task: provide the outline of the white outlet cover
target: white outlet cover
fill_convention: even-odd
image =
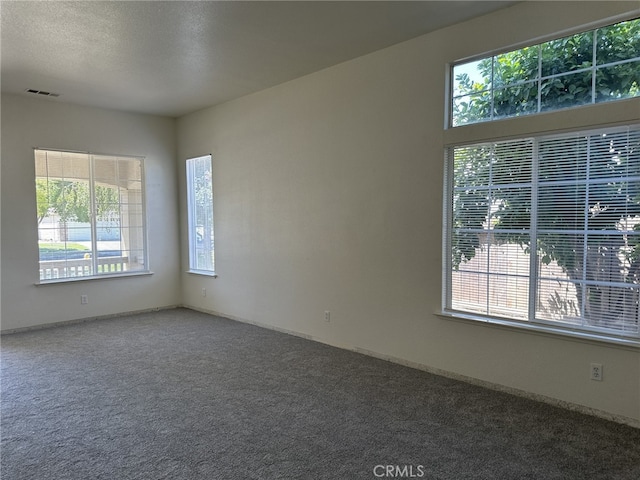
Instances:
[[[591,379],[597,381],[602,381],[603,379],[603,368],[602,364],[593,363],[590,365]]]

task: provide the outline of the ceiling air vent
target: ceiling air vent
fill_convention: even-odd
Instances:
[[[58,97],[61,95],[59,94],[41,90],[31,89],[27,89],[26,92],[29,93],[34,94],[51,97]]]

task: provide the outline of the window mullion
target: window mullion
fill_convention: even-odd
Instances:
[[[538,66],[537,81],[538,85],[537,94],[537,112],[541,112],[542,84],[542,45],[537,45],[538,53]]]
[[[597,42],[598,34],[597,36],[598,29],[593,30],[592,55],[592,63],[591,67],[592,71],[591,87],[591,99],[593,104],[597,103],[596,102],[596,79],[597,67],[596,63],[597,57]]]
[[[585,201],[584,205],[583,240],[582,277],[581,300],[581,310],[580,314],[582,319],[586,318],[586,309],[585,309],[587,298],[587,282],[588,250],[589,209],[590,203],[590,190],[591,174],[590,170],[591,156],[591,140],[588,138],[586,146],[585,163],[586,174],[585,175]]]
[[[539,140],[534,138],[532,149],[531,207],[530,218],[530,235],[529,242],[530,246],[529,271],[529,307],[528,317],[529,321],[535,321],[536,317],[536,304],[538,285],[538,260],[537,237],[538,185],[539,176],[538,169],[538,160]]]
[[[490,109],[491,109],[489,118],[494,121],[495,105],[495,68],[496,56],[493,55],[491,65],[491,74],[490,93],[491,91]]]
[[[442,250],[443,254],[443,287],[442,305],[449,310],[452,306],[452,277],[451,273],[453,268],[452,256],[453,222],[453,207],[454,187],[453,182],[454,160],[454,148],[450,147],[446,149],[445,172],[445,189],[444,187],[445,196],[443,204],[443,220],[444,224],[443,233],[443,246]]]
[[[92,275],[98,275],[98,259],[97,236],[97,228],[96,221],[97,223],[95,189],[95,175],[94,156],[89,154],[89,190],[90,210],[89,214],[91,234],[92,265]]]
[[[493,235],[491,221],[492,220],[491,215],[493,191],[493,183],[494,179],[493,170],[493,164],[495,156],[495,142],[491,148],[491,153],[489,159],[488,188],[487,195],[487,268],[486,277],[487,275],[486,288],[486,314],[489,315],[491,311],[491,286],[493,279],[493,272],[491,268],[491,257],[492,251],[491,247]]]

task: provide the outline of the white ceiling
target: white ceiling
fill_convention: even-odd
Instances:
[[[133,1],[127,2],[101,1],[47,2],[2,0],[0,4],[1,24],[1,86],[3,92],[28,95],[27,88],[61,94],[59,98],[45,97],[50,100],[146,113],[177,116],[248,94],[269,87],[455,23],[505,7],[516,2],[494,1],[292,1],[284,2],[262,1]]]

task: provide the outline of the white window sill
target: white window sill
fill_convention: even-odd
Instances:
[[[219,277],[215,271],[211,271],[195,270],[191,269],[193,270],[189,270],[185,273],[191,274],[211,277],[215,278]]]
[[[85,281],[111,279],[153,275],[152,271],[144,270],[146,271],[137,271],[122,273],[107,274],[92,276],[82,276],[62,278],[40,280],[34,285],[39,286],[69,283]]]
[[[536,323],[531,323],[523,321],[519,321],[476,315],[469,313],[445,310],[442,310],[435,313],[439,317],[447,319],[473,323],[477,325],[483,324],[500,328],[515,329],[529,333],[555,337],[567,337],[576,340],[590,342],[610,344],[635,350],[640,349],[640,338],[618,336],[607,333],[593,332],[583,330],[573,329],[569,327],[558,327]]]

